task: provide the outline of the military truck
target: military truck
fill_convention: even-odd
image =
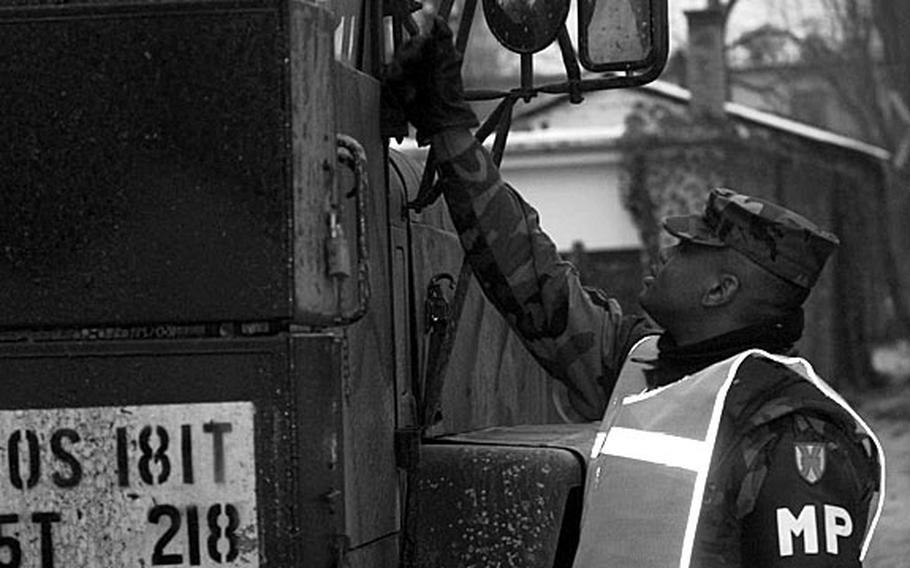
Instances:
[[[421,3],[405,0],[0,0],[0,385],[0,565],[9,567],[242,566],[260,567],[570,565],[579,519],[591,426],[546,423],[560,420],[559,393],[482,295],[466,267],[443,203],[434,196],[432,156],[427,168],[390,149],[388,140],[406,134],[406,126],[382,103],[382,72],[397,47],[436,13],[452,21],[460,48],[468,50],[472,27],[483,24],[521,62],[518,85],[471,90],[470,98],[495,106],[476,135],[495,135],[494,153],[501,158],[515,101],[562,93],[578,103],[589,90],[635,86],[655,79],[666,61],[666,0],[484,1]],[[537,82],[533,58],[549,45],[557,46],[567,71],[560,81]]]

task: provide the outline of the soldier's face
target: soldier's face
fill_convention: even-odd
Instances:
[[[642,308],[660,325],[669,330],[685,325],[688,319],[702,317],[704,310],[702,299],[705,293],[715,281],[719,264],[719,253],[722,249],[681,241],[675,245],[661,250],[658,262],[652,265],[650,274],[643,279],[643,287],[639,297]]]

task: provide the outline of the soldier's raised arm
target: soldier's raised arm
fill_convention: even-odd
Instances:
[[[488,299],[497,307],[535,357],[552,376],[567,385],[571,403],[579,413],[590,420],[600,419],[627,351],[636,340],[653,331],[643,317],[624,316],[618,303],[600,292],[583,288],[574,267],[561,259],[552,240],[540,229],[537,212],[502,178],[489,153],[467,130],[478,122],[463,98],[460,72],[462,59],[453,46],[451,33],[443,21],[437,20],[429,35],[419,37],[405,45],[397,57],[392,81],[407,115],[416,128],[419,144],[432,143],[439,166],[439,181],[467,257]]]

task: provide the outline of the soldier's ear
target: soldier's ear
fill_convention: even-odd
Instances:
[[[701,302],[703,307],[717,307],[727,305],[733,300],[740,289],[740,282],[739,277],[734,274],[727,272],[722,272],[717,274],[716,278],[712,282],[708,289],[704,292]]]

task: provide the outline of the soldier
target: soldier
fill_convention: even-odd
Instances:
[[[624,315],[618,303],[601,292],[583,288],[573,267],[560,259],[552,242],[540,229],[537,214],[500,176],[487,151],[469,134],[477,119],[462,98],[460,63],[447,26],[438,19],[429,34],[407,42],[391,67],[387,87],[399,99],[422,144],[432,143],[439,166],[439,181],[468,260],[488,299],[497,307],[543,367],[567,387],[571,404],[585,419],[603,421],[591,457],[576,566],[815,567],[860,567],[880,512],[884,468],[880,445],[858,415],[801,359],[788,356],[804,327],[802,306],[838,239],[791,210],[726,189],[712,189],[703,213],[665,220],[664,228],[680,242],[664,251],[644,283],[639,302],[660,329],[643,317]]]

